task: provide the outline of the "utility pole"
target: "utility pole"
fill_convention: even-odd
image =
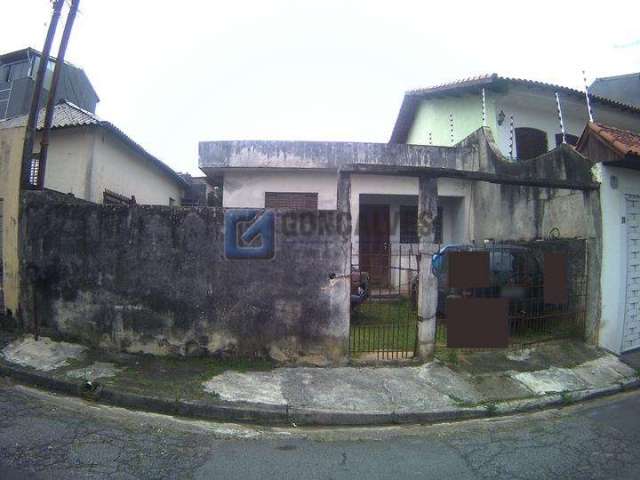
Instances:
[[[80,1],[81,0],[72,0],[72,2],[67,17],[57,57],[48,98],[41,140],[41,145],[39,157],[38,167],[37,188],[41,190],[44,188],[44,182],[49,141],[49,136],[54,114],[56,93],[60,75],[64,66],[64,61],[67,47]]]
[[[21,189],[29,189],[33,187],[30,181],[31,165],[33,158],[33,145],[37,126],[40,101],[47,65],[49,61],[51,49],[64,0],[54,0],[52,18],[47,33],[41,56],[32,97],[25,135],[21,168]]]

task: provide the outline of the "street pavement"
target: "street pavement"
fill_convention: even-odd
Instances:
[[[369,480],[381,478],[494,479],[636,479],[640,470],[640,392],[632,392],[559,409],[518,416],[425,426],[314,429],[253,427],[180,419],[104,406],[13,385],[8,381],[0,379],[0,479],[45,478],[64,479],[87,478],[141,479],[164,478],[187,479],[239,478],[318,479],[365,478]]]

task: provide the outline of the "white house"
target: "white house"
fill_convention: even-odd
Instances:
[[[602,263],[600,283],[601,287],[601,306],[599,344],[612,352],[619,353],[640,348],[640,133],[627,131],[598,123],[590,123],[584,130],[577,147],[581,153],[596,161],[601,182],[600,189],[600,199],[602,215]]]
[[[449,146],[455,144],[483,125],[482,104],[482,90],[485,94],[486,125],[491,128],[495,141],[504,155],[515,160],[532,158],[554,148],[562,142],[555,93],[558,93],[563,116],[567,143],[575,145],[589,119],[584,92],[567,87],[529,80],[503,77],[496,74],[492,74],[406,92],[391,137],[391,143],[400,143]],[[636,130],[640,121],[640,107],[596,95],[590,95],[593,117],[605,124],[624,129]]]

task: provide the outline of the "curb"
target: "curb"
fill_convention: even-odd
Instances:
[[[100,403],[129,409],[183,417],[189,417],[222,422],[245,423],[272,426],[296,425],[303,426],[371,426],[419,424],[429,424],[518,414],[565,406],[640,388],[640,378],[631,378],[621,383],[604,387],[570,392],[566,395],[551,394],[537,398],[496,403],[493,414],[486,406],[461,407],[456,409],[422,412],[395,412],[385,413],[365,412],[361,413],[333,411],[254,403],[220,402],[175,401],[122,392],[103,387],[98,397],[90,400]],[[81,391],[79,383],[57,379],[19,367],[15,367],[0,363],[0,376],[10,377],[18,383],[76,397],[87,398]]]

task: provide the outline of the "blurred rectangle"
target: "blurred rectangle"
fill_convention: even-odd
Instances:
[[[448,272],[448,286],[452,288],[485,288],[490,286],[489,258],[489,252],[479,252],[460,251],[456,252],[452,252],[448,255],[449,259]]]
[[[504,298],[461,298],[447,298],[447,346],[453,348],[504,348],[508,346],[509,335],[508,328],[508,300]]]
[[[543,280],[544,300],[544,304],[565,304],[568,302],[567,273],[567,258],[565,253],[554,253],[546,252],[544,255],[544,262],[543,266],[544,276]]]

